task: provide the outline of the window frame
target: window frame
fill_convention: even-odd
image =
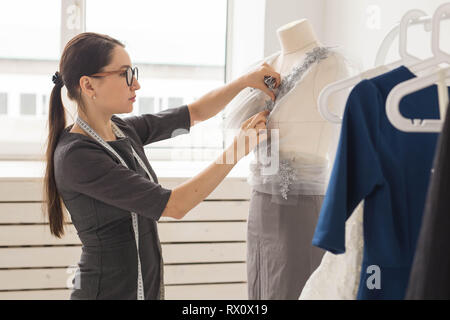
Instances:
[[[85,32],[86,28],[86,0],[61,0],[61,13],[60,17],[61,21],[60,56],[66,43],[77,34]],[[44,146],[37,142],[33,142],[23,141],[12,143],[12,141],[0,141],[0,160],[45,160]],[[223,84],[227,83],[230,75],[230,61],[231,47],[229,43],[232,18],[230,11],[232,9],[234,0],[226,0],[226,33],[225,46],[224,77]],[[152,154],[152,159],[168,161],[177,160],[173,158],[173,154],[180,151],[184,153],[186,148],[172,147],[160,147],[148,145],[144,148],[147,155]],[[220,147],[188,147],[192,152],[190,157],[179,159],[182,160],[190,160],[197,159],[202,152],[210,152],[212,149],[218,152],[224,149],[225,143],[225,134],[223,134],[223,140]],[[36,97],[36,117],[45,117],[47,123],[47,113],[42,113],[40,106],[43,93],[38,90],[34,93]],[[66,113],[66,121],[70,123],[73,114],[76,114],[75,106],[71,105],[67,106],[65,102],[65,106],[72,115]],[[1,114],[0,117],[7,117],[11,109],[11,104],[10,93],[7,92],[8,97],[7,102],[7,114]],[[211,160],[214,156],[210,156],[206,159],[200,157],[202,161]],[[51,94],[49,92],[45,100],[48,102]],[[223,117],[223,110],[216,116]]]

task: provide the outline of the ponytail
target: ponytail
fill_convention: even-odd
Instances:
[[[50,99],[48,123],[49,123],[49,131],[46,150],[46,159],[47,163],[44,184],[44,206],[46,203],[51,234],[59,238],[64,234],[64,214],[62,208],[62,202],[57,189],[54,172],[54,159],[53,157],[56,146],[62,131],[66,126],[65,111],[62,102],[61,94],[63,83],[61,75],[57,72],[53,77],[53,81],[55,85],[52,90]]]

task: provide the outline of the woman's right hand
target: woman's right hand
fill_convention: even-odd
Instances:
[[[254,115],[242,123],[242,124],[238,133],[235,137],[232,144],[229,149],[233,156],[234,164],[247,155],[260,143],[267,139],[266,123],[267,117],[271,111],[265,110]]]

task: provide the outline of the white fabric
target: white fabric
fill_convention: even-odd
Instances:
[[[232,129],[239,129],[241,124],[247,119],[259,111],[262,111],[266,100],[270,98],[263,92],[250,87],[247,87],[242,90],[230,101],[225,110],[226,116],[224,122],[225,128]],[[245,73],[249,72],[264,62],[270,65],[281,54],[281,50],[261,60],[248,67]]]
[[[305,285],[298,300],[356,300],[359,285],[363,250],[363,204],[361,203],[355,210],[346,223],[346,235],[345,239],[346,247],[346,253],[337,255],[330,252],[326,252],[319,267],[312,274]]]
[[[345,244],[346,242],[346,252],[342,254],[336,255],[330,252],[325,253],[319,266],[310,277],[306,283],[298,300],[356,300],[360,277],[360,273],[363,254],[363,201],[354,211],[346,223]],[[333,128],[334,133],[330,142],[328,154],[330,166],[328,168],[326,180],[328,184],[334,162],[340,134],[341,124],[335,124]],[[344,111],[345,103],[343,104],[334,106],[336,113],[342,115]],[[340,97],[335,97],[336,101],[346,101],[347,91],[340,91]]]
[[[327,171],[327,163],[319,164],[305,164],[294,158],[299,155],[296,152],[295,156],[289,157],[285,155],[280,157],[277,173],[273,174],[264,174],[263,172],[266,168],[254,159],[250,164],[250,173],[247,180],[254,190],[274,195],[273,199],[276,203],[281,200],[283,204],[288,205],[289,195],[325,195]],[[270,160],[275,161],[273,155]],[[303,158],[307,157],[310,155],[304,155]],[[283,196],[280,199],[279,195]]]
[[[279,153],[279,147],[283,142],[278,136],[274,137],[269,129],[269,138],[254,149],[255,158],[250,167],[249,183],[255,190],[274,195],[280,195],[288,201],[288,194],[323,195],[325,190],[325,182],[328,168],[326,162],[318,161],[316,155],[296,152],[292,154]],[[258,112],[265,110],[274,110],[282,105],[282,101],[289,98],[296,87],[302,83],[303,76],[316,64],[325,59],[333,52],[326,47],[316,47],[307,52],[303,61],[293,68],[289,74],[282,78],[281,83],[274,91],[276,95],[275,101],[271,101],[263,91],[250,88],[244,90],[232,100],[228,108],[229,112],[224,125],[228,128],[239,128],[242,122]],[[269,56],[265,61],[270,65],[279,54]],[[269,114],[266,127],[270,128],[271,115]]]

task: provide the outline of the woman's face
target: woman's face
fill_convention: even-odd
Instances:
[[[127,86],[126,73],[127,66],[133,67],[129,56],[125,49],[120,46],[116,46],[113,50],[113,57],[111,63],[98,72],[106,72],[110,71],[123,70],[123,72],[109,75],[98,78],[88,77],[92,87],[92,92],[86,91],[89,95],[93,95],[95,91],[96,100],[92,100],[92,96],[90,99],[89,104],[93,104],[96,109],[101,110],[106,114],[115,114],[128,113],[133,110],[133,101],[129,99],[137,95],[135,91],[140,89],[140,85],[135,76],[133,76],[133,81],[131,86]],[[88,84],[85,88],[91,88]]]

